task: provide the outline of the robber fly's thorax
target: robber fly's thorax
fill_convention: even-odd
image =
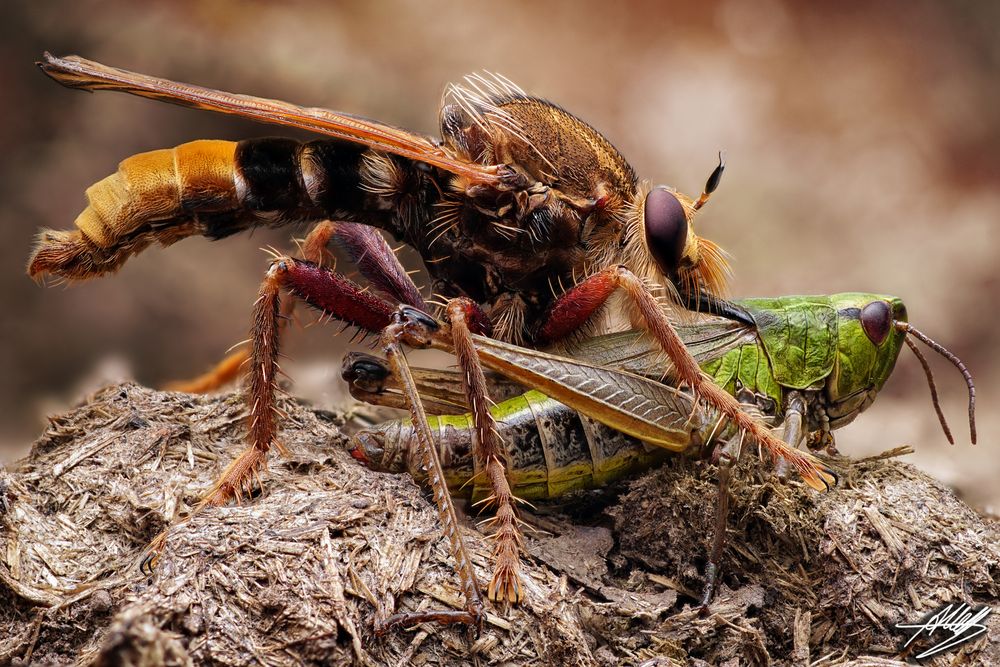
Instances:
[[[452,180],[451,189],[442,202],[439,216],[441,229],[426,246],[428,269],[436,280],[435,288],[449,295],[462,294],[473,298],[498,319],[529,324],[543,313],[562,283],[567,285],[587,272],[593,237],[620,235],[622,210],[632,205],[637,182],[633,170],[606,138],[584,122],[551,103],[509,90],[482,96],[463,88],[449,92],[454,102],[443,106],[440,117],[444,145],[461,158],[485,164],[504,164],[514,176],[501,186],[467,186],[460,177]],[[436,261],[436,257],[447,255],[448,261]],[[520,339],[520,333],[512,331],[512,339]]]

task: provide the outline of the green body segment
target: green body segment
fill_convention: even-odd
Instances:
[[[576,490],[602,487],[655,465],[671,454],[670,450],[648,444],[619,432],[568,408],[536,390],[496,404],[491,410],[506,456],[508,480],[515,496],[529,500],[554,498]],[[488,482],[478,471],[472,455],[476,434],[471,414],[427,417],[438,449],[449,487],[455,496],[465,495],[477,501],[489,494]],[[368,462],[373,468],[393,472],[408,472],[421,482],[425,479],[417,454],[410,445],[414,441],[412,424],[408,419],[384,423],[354,438],[378,445],[365,447]],[[702,409],[695,410],[690,398],[686,396],[691,413],[677,416],[678,439],[693,444],[707,438],[716,422]]]
[[[896,321],[905,321],[905,309],[901,301],[895,297],[861,293],[844,293],[828,296],[794,296],[746,299],[738,302],[754,320],[757,330],[756,339],[723,352],[720,356],[702,362],[702,370],[731,394],[742,387],[775,403],[777,416],[782,416],[788,390],[820,390],[840,421],[837,426],[846,424],[861,412],[859,398],[863,395],[871,401],[891,374],[906,334],[891,326],[886,338],[880,343],[873,342],[865,332],[860,321],[861,310],[873,302],[885,302]]]
[[[799,391],[816,412],[822,409],[822,420],[807,410],[806,429],[843,427],[869,406],[891,373],[906,335],[893,324],[906,321],[905,307],[898,298],[862,293],[847,293],[828,296],[796,296],[738,301],[756,327],[714,317],[680,325],[678,331],[706,374],[734,396],[749,391],[755,406],[773,426],[782,422],[788,391]],[[669,405],[668,431],[671,441],[656,447],[620,433],[570,409],[535,390],[497,404],[492,410],[506,453],[509,482],[515,495],[529,500],[556,497],[573,490],[598,487],[656,464],[672,451],[704,454],[711,445],[735,434],[715,413],[695,404],[688,393],[666,385],[658,407]],[[477,474],[472,455],[476,437],[471,414],[430,417],[430,423],[452,491],[479,499],[488,493],[486,480]],[[661,355],[640,332],[624,332],[586,341],[576,352],[591,365],[580,365],[577,374],[584,374],[599,364],[658,379],[665,374]],[[409,420],[386,422],[355,437],[355,448],[372,468],[397,472],[407,471],[422,480],[418,458],[409,445],[415,441]],[[877,342],[865,331],[860,313],[875,302],[889,315],[885,338]]]

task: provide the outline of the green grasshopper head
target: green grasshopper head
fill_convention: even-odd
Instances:
[[[895,326],[896,321],[906,323],[906,310],[901,300],[894,297],[869,294],[850,293],[833,296],[831,304],[837,312],[837,329],[836,354],[831,374],[826,383],[827,413],[834,428],[846,424],[870,405],[892,372],[906,334]]]
[[[961,360],[908,323],[905,304],[897,297],[859,293],[847,293],[833,296],[831,305],[836,309],[838,319],[836,357],[831,374],[826,384],[826,410],[832,427],[836,428],[849,422],[870,405],[892,372],[900,350],[904,343],[914,352],[925,371],[931,391],[933,402],[943,429],[950,442],[954,442],[938,401],[935,384],[928,363],[909,336],[915,337],[952,362],[962,373],[969,387],[969,416],[972,443],[976,441],[974,416],[975,390],[971,376]]]

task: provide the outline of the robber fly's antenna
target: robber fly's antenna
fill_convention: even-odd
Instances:
[[[976,444],[977,436],[975,422],[975,388],[973,379],[971,374],[965,365],[959,358],[944,347],[909,324],[904,322],[895,322],[896,328],[914,336],[936,352],[950,361],[960,372],[967,383],[969,395],[969,404],[968,408],[971,440],[972,444]],[[933,398],[943,425],[944,421],[937,403],[936,392],[928,369],[927,372]],[[910,341],[906,339],[912,350],[916,351]],[[922,358],[922,362],[927,370],[926,360]],[[922,356],[918,354],[918,359]]]
[[[698,210],[707,202],[711,195],[717,188],[720,184],[722,175],[725,168],[724,155],[724,151],[719,151],[719,163],[710,176],[707,181],[703,192],[697,201],[694,205],[694,210]]]

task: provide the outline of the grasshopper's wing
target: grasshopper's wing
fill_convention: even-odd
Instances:
[[[494,184],[502,180],[501,167],[472,163],[452,155],[442,146],[430,138],[382,123],[344,113],[318,108],[305,108],[281,101],[225,92],[182,83],[111,67],[75,56],[59,58],[46,53],[38,65],[49,76],[64,86],[86,90],[109,90],[123,92],[188,107],[240,116],[261,122],[297,128],[364,145],[374,149],[425,163],[464,177],[473,184]]]
[[[589,338],[572,347],[572,356],[583,365],[620,369],[629,373],[669,381],[672,377],[673,365],[656,342],[640,330],[629,330]],[[681,336],[699,363],[710,362],[737,346],[754,342],[756,334],[751,326],[719,317],[703,317],[696,323],[688,323],[678,327]],[[443,414],[442,408],[448,412],[468,410],[459,372],[453,369],[434,369],[411,367],[419,395],[430,404],[425,406],[431,414]],[[394,408],[402,399],[385,361],[367,353],[352,352],[344,359],[345,368],[360,360],[370,367],[382,368],[385,384],[380,395],[370,395],[352,386],[352,390],[359,399],[378,404],[391,404]],[[491,399],[500,402],[523,392],[525,387],[494,373],[487,373]]]
[[[630,330],[596,337],[583,341],[572,350],[573,357],[605,367],[622,369],[635,374],[658,379],[671,379],[674,374],[673,364],[654,340],[642,330]],[[719,358],[729,351],[746,344],[753,344],[757,339],[757,330],[748,324],[721,317],[711,317],[705,316],[689,322],[675,323],[676,328],[686,347],[699,364],[703,365]]]
[[[479,357],[485,366],[525,386],[536,390],[610,427],[654,445],[677,451],[686,449],[691,441],[691,432],[706,429],[712,416],[709,411],[696,406],[692,395],[658,381],[622,370],[524,348],[477,335],[474,340]]]

